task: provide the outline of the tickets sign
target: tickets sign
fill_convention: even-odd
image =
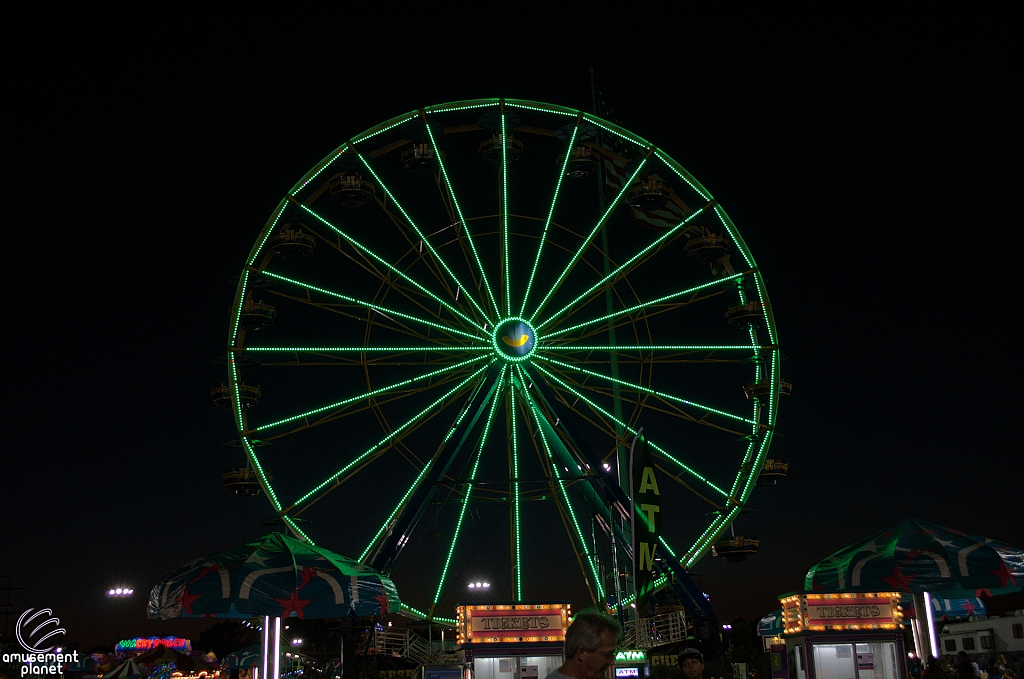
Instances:
[[[568,622],[568,604],[500,604],[459,606],[457,610],[459,627],[459,643],[529,642],[544,641],[563,641]]]

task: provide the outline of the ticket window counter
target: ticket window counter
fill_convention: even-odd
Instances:
[[[560,652],[558,655],[517,656],[497,657],[474,657],[472,663],[473,679],[544,679],[552,672],[558,669],[563,664],[563,657]]]
[[[907,679],[904,664],[900,660],[904,656],[902,640],[897,638],[888,640],[803,636],[787,639],[787,658],[790,679]]]

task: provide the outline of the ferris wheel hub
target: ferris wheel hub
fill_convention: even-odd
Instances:
[[[508,362],[521,362],[526,360],[534,353],[537,343],[535,330],[529,322],[519,317],[510,317],[503,320],[496,325],[492,341],[498,356]]]

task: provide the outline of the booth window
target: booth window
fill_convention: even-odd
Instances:
[[[945,650],[948,652],[956,652],[956,643],[955,639],[945,639],[944,642]]]
[[[992,636],[981,636],[980,639],[982,649],[992,649],[993,645]]]
[[[1012,625],[1012,632],[1013,638],[1017,639],[1024,638],[1024,627],[1021,623],[1017,623]]]
[[[962,643],[964,651],[970,651],[975,650],[975,646],[974,639],[970,637],[962,638]]]

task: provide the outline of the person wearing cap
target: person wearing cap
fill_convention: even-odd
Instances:
[[[616,619],[610,616],[589,612],[582,612],[577,614],[567,630],[564,645],[564,662],[559,669],[549,674],[547,679],[604,679],[607,668],[614,663],[616,643],[622,632],[622,627]]]
[[[701,679],[703,674],[704,664],[702,653],[698,650],[694,648],[685,648],[678,654],[678,663],[681,669],[684,679]]]

